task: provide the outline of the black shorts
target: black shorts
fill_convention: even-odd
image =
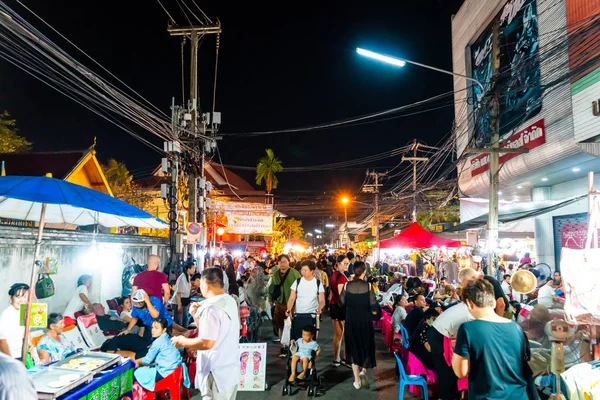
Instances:
[[[330,309],[330,315],[332,320],[344,321],[345,319],[345,309],[341,307],[337,304],[331,304]]]

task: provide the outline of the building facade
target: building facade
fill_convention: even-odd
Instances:
[[[490,98],[497,93],[501,147],[528,148],[530,153],[502,155],[500,159],[500,199],[504,202],[524,202],[559,201],[587,193],[587,172],[600,172],[600,149],[597,142],[600,138],[600,108],[598,104],[600,77],[599,46],[600,0],[466,0],[452,21],[453,71],[474,78],[483,83],[483,90],[459,77],[454,78],[457,153],[461,156],[467,147],[489,147],[494,118]],[[587,198],[532,218],[537,261],[559,268],[561,247],[580,248],[587,229]],[[489,195],[489,157],[485,154],[477,154],[462,159],[458,167],[460,194],[470,200],[461,205],[461,217],[470,213],[465,209],[473,199],[487,199]],[[492,79],[494,46],[498,49],[500,64],[498,79]]]

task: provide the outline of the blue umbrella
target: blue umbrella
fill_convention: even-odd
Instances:
[[[23,346],[23,360],[25,360],[28,348],[29,326],[29,318],[37,269],[35,262],[39,256],[41,241],[45,223],[52,223],[78,225],[86,225],[99,224],[107,227],[132,226],[152,228],[168,228],[167,224],[148,213],[122,201],[100,192],[85,187],[49,177],[35,177],[5,176],[0,178],[0,217],[39,222],[37,239],[35,244],[34,257],[27,308],[25,316],[25,334]]]
[[[6,176],[0,178],[0,217],[20,220],[39,221],[43,204],[46,204],[45,217],[45,222],[55,224],[88,225],[99,224],[106,227],[133,226],[159,229],[168,228],[167,224],[148,213],[120,200],[98,191],[57,179],[46,177],[34,177]]]

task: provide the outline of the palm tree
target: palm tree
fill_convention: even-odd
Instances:
[[[267,156],[261,158],[258,162],[256,169],[256,184],[261,185],[264,179],[267,194],[271,193],[272,189],[276,189],[278,184],[278,180],[274,173],[282,172],[283,168],[281,160],[275,157],[272,149],[266,149]]]

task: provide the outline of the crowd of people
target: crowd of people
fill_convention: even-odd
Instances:
[[[386,263],[371,265],[370,260],[351,251],[333,254],[326,252],[298,257],[287,254],[264,258],[220,256],[199,268],[192,260],[183,264],[176,279],[170,282],[166,274],[160,271],[160,259],[154,255],[148,256],[148,268],[134,277],[131,295],[120,299],[120,314],[104,315],[103,306],[90,300],[91,277],[85,274],[78,279],[77,287],[64,312],[49,314],[47,331],[30,350],[39,365],[60,361],[77,351],[63,333],[78,315],[94,311],[102,328],[117,328],[117,335],[103,344],[101,350],[118,353],[136,362],[135,380],[145,389],[152,391],[156,383],[175,371],[183,362],[182,355],[193,354],[198,366],[193,380],[205,399],[235,399],[239,382],[239,372],[240,305],[251,307],[272,320],[274,341],[280,343],[280,356],[291,361],[291,373],[287,378],[291,384],[305,378],[309,367],[321,353],[321,343],[331,341],[333,349],[331,368],[351,368],[354,389],[370,388],[369,371],[377,365],[374,327],[382,307],[392,314],[392,329],[398,335],[405,335],[409,351],[427,368],[435,372],[437,379],[437,396],[442,399],[457,399],[468,392],[468,397],[475,399],[500,399],[533,398],[532,371],[525,354],[530,354],[529,340],[541,341],[544,334],[542,325],[549,320],[547,308],[561,306],[562,280],[558,272],[538,291],[538,304],[521,328],[515,322],[518,305],[510,284],[510,275],[506,274],[501,281],[469,267],[460,269],[451,284],[445,276],[435,280],[425,268],[420,276],[393,274],[385,292],[379,290],[379,285],[391,278],[381,278]],[[0,315],[0,353],[13,359],[20,359],[24,330],[18,322],[19,306],[26,302],[29,286],[18,283],[9,290],[10,305]],[[327,309],[333,328],[332,337],[319,336],[320,324]],[[579,346],[585,338],[581,337],[568,345]]]

